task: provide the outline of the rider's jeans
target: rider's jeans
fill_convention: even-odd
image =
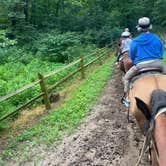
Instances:
[[[130,81],[134,76],[135,75],[136,75],[138,70],[145,68],[153,67],[156,68],[160,68],[162,72],[162,73],[166,74],[166,72],[163,66],[163,64],[162,60],[158,59],[156,60],[152,60],[139,63],[138,64],[131,67],[130,70],[128,70],[124,77],[124,92],[127,93],[129,91]]]

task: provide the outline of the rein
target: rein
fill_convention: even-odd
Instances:
[[[145,152],[149,145],[150,149],[151,148],[153,147],[155,155],[157,161],[157,165],[159,165],[159,156],[157,148],[155,141],[155,140],[152,133],[153,131],[153,127],[151,124],[150,127],[148,131],[147,130],[146,134],[143,144],[141,151],[141,152],[137,161],[135,165],[135,166],[139,166],[140,163],[143,156]]]
[[[152,112],[149,111],[147,106],[143,101],[136,97],[135,97],[138,108],[140,109],[145,116],[146,117],[145,128],[145,134],[146,134],[143,146],[141,152],[141,153],[137,162],[135,166],[138,166],[144,153],[146,148],[149,146],[150,150],[151,149],[153,148],[157,163],[158,166],[159,164],[159,156],[155,140],[153,134],[155,125],[155,121],[159,115],[164,114],[162,113],[166,114],[165,100],[166,94],[161,90],[155,90],[154,92],[153,90],[152,97],[150,102],[151,104],[151,108]],[[155,101],[159,100],[160,98],[160,100],[156,105]],[[161,99],[160,97],[161,95]]]

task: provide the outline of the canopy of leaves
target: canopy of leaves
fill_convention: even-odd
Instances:
[[[51,29],[57,29],[62,32],[71,31],[76,31],[81,33],[87,35],[90,40],[96,44],[103,45],[110,42],[114,38],[118,37],[119,33],[126,27],[130,28],[131,31],[135,31],[134,27],[137,23],[137,18],[144,16],[148,16],[150,17],[155,28],[162,27],[161,29],[166,28],[166,19],[165,21],[166,13],[166,0],[141,0],[137,1],[127,0],[85,0],[51,0],[47,1],[43,0],[1,0],[0,5],[0,20],[2,28],[7,27],[9,37],[15,37],[18,39],[19,43],[24,44],[35,39],[35,35],[41,30],[48,31]]]

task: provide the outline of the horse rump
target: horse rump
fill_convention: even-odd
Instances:
[[[150,126],[149,126],[151,121],[153,124],[154,125],[155,118],[160,114],[162,113],[166,114],[166,91],[165,91],[161,89],[157,89],[152,92],[150,102],[150,106],[148,107],[145,102],[140,99],[136,97],[135,98],[137,107],[138,107],[141,112],[142,112],[146,119],[145,127],[146,131]]]
[[[163,112],[164,113],[166,113],[166,111],[162,112],[164,111],[162,110],[166,108],[166,91],[165,91],[161,89],[157,89],[153,91],[151,95],[150,105],[151,109],[151,112],[152,118],[155,118],[156,115]]]

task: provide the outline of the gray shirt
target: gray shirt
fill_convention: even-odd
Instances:
[[[129,51],[132,40],[133,39],[127,38],[123,40],[122,43],[121,47],[122,53],[127,52],[125,51]]]

